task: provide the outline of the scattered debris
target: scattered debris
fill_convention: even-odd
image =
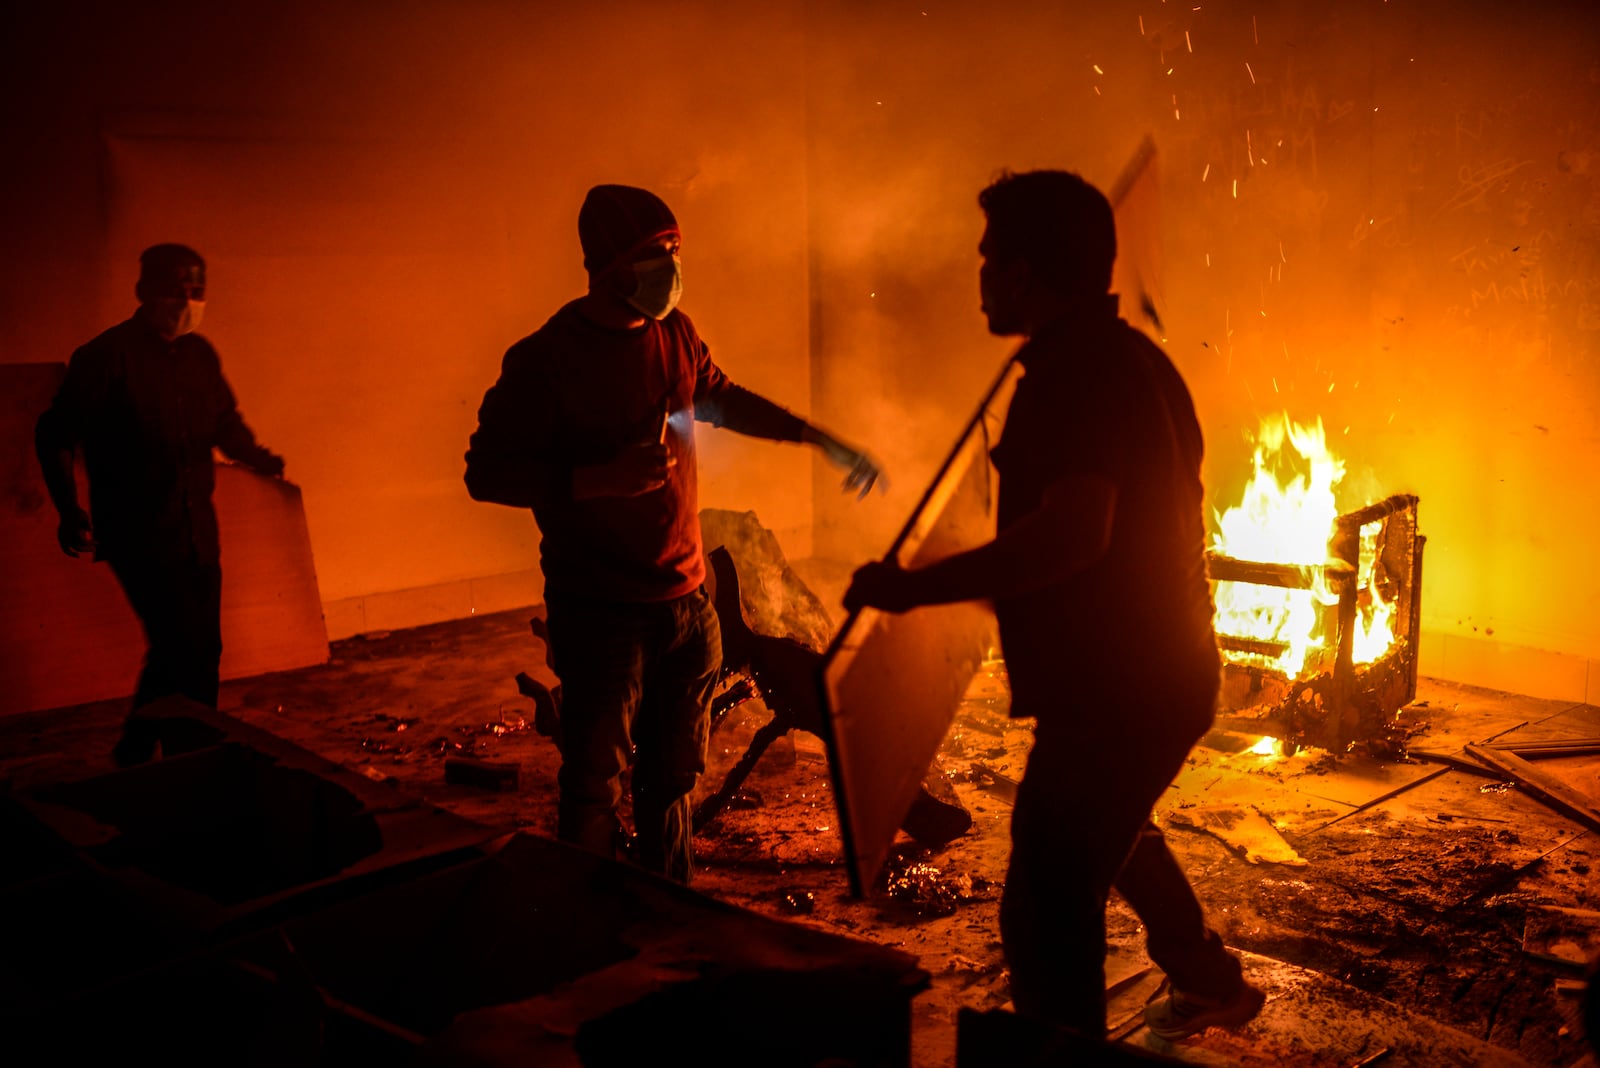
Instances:
[[[520,769],[518,764],[510,762],[494,762],[458,757],[448,757],[445,762],[445,781],[452,784],[474,786],[486,789],[504,791],[516,791],[520,783]]]
[[[978,761],[972,761],[970,773],[971,781],[980,788],[1006,802],[1014,804],[1019,782]]]
[[[435,755],[448,757],[456,755],[465,756],[471,756],[477,752],[477,739],[469,737],[465,742],[453,740],[447,736],[441,735],[430,740],[424,748]]]
[[[1304,868],[1308,863],[1282,837],[1270,821],[1255,810],[1231,805],[1199,806],[1173,811],[1167,819],[1172,823],[1208,833],[1221,840],[1250,863],[1271,863]]]
[[[1557,778],[1540,770],[1528,761],[1512,752],[1484,746],[1470,744],[1465,747],[1467,754],[1510,778],[1527,793],[1564,815],[1574,819],[1593,831],[1600,831],[1600,803]]]
[[[788,890],[782,895],[781,906],[783,911],[792,915],[808,915],[814,912],[816,904],[815,896],[811,891],[803,890]]]
[[[885,866],[884,889],[890,900],[918,918],[936,918],[953,914],[961,904],[974,900],[988,884],[965,875],[951,875],[928,861],[929,851],[919,848],[900,848],[892,851]]]

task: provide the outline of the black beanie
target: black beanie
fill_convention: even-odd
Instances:
[[[596,186],[589,191],[579,212],[578,227],[585,268],[591,273],[603,272],[621,255],[642,242],[666,232],[677,230],[677,221],[668,206],[656,195],[641,188],[610,184]]]

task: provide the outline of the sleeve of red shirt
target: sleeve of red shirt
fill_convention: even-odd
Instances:
[[[693,341],[696,379],[694,395],[695,419],[745,435],[777,441],[800,442],[807,422],[786,409],[732,382],[710,358],[708,346],[696,335]]]
[[[506,353],[499,378],[484,396],[466,456],[465,483],[472,499],[516,507],[533,508],[556,494],[570,494],[571,466],[558,461],[551,439],[551,390],[540,369],[536,355],[519,344]]]

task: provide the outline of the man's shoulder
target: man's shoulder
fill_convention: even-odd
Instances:
[[[101,357],[127,347],[136,340],[140,325],[135,318],[131,317],[106,329],[80,346],[75,350],[74,357]]]
[[[537,366],[581,345],[583,323],[576,307],[576,300],[562,306],[534,331],[510,345],[504,355],[507,366]]]

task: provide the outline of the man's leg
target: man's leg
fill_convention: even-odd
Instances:
[[[1237,1026],[1256,1016],[1264,1002],[1264,995],[1244,979],[1240,959],[1226,949],[1219,935],[1207,925],[1203,911],[1181,866],[1172,855],[1159,828],[1146,821],[1114,886],[1145,925],[1148,955],[1168,976],[1171,992],[1146,1008],[1146,1021],[1153,1033],[1172,1041],[1214,1025]],[[1154,737],[1147,753],[1153,768],[1169,768],[1168,780],[1176,776],[1192,747],[1180,738]],[[1207,722],[1212,698],[1208,694],[1184,712],[1176,699],[1167,711],[1176,721]]]
[[[688,885],[692,878],[693,809],[690,795],[706,764],[710,701],[721,667],[720,629],[715,609],[702,589],[670,604],[671,643],[649,666],[643,702],[634,725],[636,764],[632,782],[634,818],[641,866]]]
[[[1075,721],[1040,721],[1012,814],[1012,853],[1001,904],[1001,931],[1016,1011],[1099,1040],[1105,1030],[1104,915],[1109,891],[1166,779],[1158,783],[1135,746],[1084,741]]]
[[[152,757],[158,737],[154,726],[138,718],[138,710],[163,696],[178,693],[214,709],[218,698],[221,643],[220,620],[221,569],[215,561],[201,562],[190,556],[115,556],[108,561],[145,633],[147,644],[145,659],[123,735],[113,755],[120,765],[140,763]]]
[[[631,761],[630,727],[641,698],[648,634],[647,606],[618,605],[578,598],[552,598],[548,602],[549,643],[562,684],[562,762],[558,777],[558,838],[608,857],[614,857],[618,827],[617,806],[621,796],[620,777]]]
[[[1184,872],[1168,848],[1160,829],[1147,821],[1114,886],[1146,926],[1148,954],[1176,988],[1193,993],[1227,997],[1237,990],[1243,978],[1239,959],[1226,950],[1220,937],[1206,923],[1203,911]]]

